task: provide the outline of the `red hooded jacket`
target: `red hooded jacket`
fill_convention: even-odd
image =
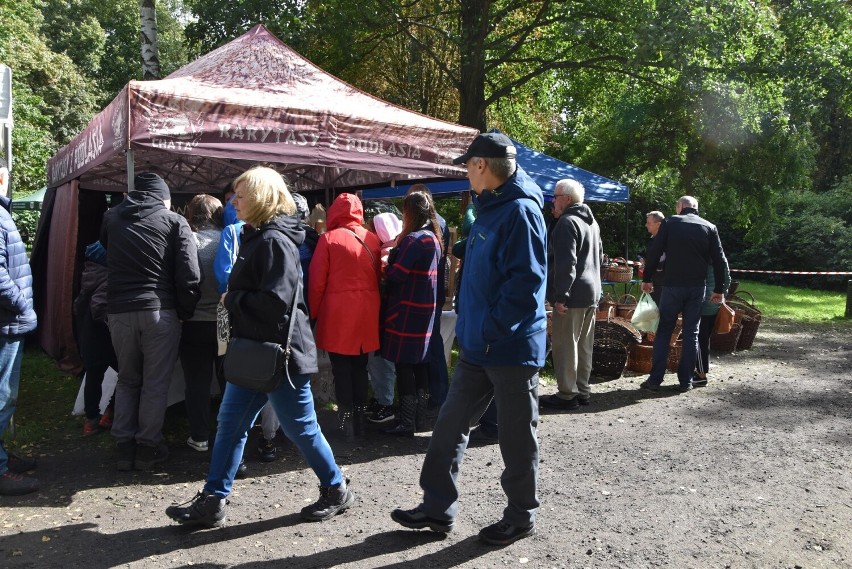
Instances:
[[[377,236],[363,227],[363,207],[358,197],[345,192],[337,197],[327,212],[328,231],[321,235],[311,261],[309,275],[309,304],[312,317],[316,320],[315,338],[317,347],[329,352],[346,355],[359,355],[379,349],[379,322],[380,300],[379,286],[381,245]],[[363,245],[353,232],[364,241]]]

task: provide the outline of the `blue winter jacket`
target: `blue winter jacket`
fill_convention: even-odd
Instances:
[[[478,215],[470,231],[464,259],[464,277],[461,284],[457,333],[462,359],[475,365],[492,367],[524,365],[542,367],[545,361],[546,319],[544,307],[547,269],[546,250],[546,228],[542,212],[543,198],[541,190],[520,167],[502,186],[473,198],[478,201]]]
[[[16,336],[25,334],[35,330],[37,323],[37,317],[33,308],[32,289],[32,276],[24,244],[11,216],[6,209],[8,201],[5,197],[0,199],[0,225],[0,336]]]

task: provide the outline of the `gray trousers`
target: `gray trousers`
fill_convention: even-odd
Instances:
[[[119,369],[115,395],[114,420],[111,433],[117,442],[135,441],[140,445],[157,446],[162,441],[162,428],[167,402],[168,392],[177,358],[181,331],[180,321],[173,309],[110,314],[108,320],[113,345],[117,356]]]
[[[446,401],[441,407],[425,458],[420,477],[420,484],[424,492],[422,508],[426,515],[444,521],[453,521],[457,515],[458,503],[457,477],[467,444],[471,425],[475,425],[493,398],[496,404],[499,444],[505,467],[500,481],[508,500],[502,519],[515,526],[528,526],[534,522],[539,503],[537,492],[537,479],[539,460],[539,448],[536,434],[538,419],[538,368],[527,366],[495,367],[480,367],[460,360],[456,366]]]
[[[588,308],[568,308],[566,314],[561,315],[554,312],[552,319],[552,352],[554,367],[558,388],[557,396],[568,401],[580,395],[584,399],[590,396],[590,381],[595,324],[595,307]]]

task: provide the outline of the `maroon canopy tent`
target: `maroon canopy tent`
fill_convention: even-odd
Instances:
[[[412,112],[369,95],[337,79],[294,52],[259,24],[247,33],[158,81],[131,81],[87,127],[48,161],[48,195],[32,258],[41,343],[47,352],[58,359],[77,354],[71,327],[71,306],[79,253],[103,214],[88,215],[79,190],[125,192],[135,171],[155,171],[163,177],[174,193],[219,193],[226,183],[259,161],[275,167],[296,191],[340,189],[413,178],[463,178],[464,170],[451,164],[452,158],[463,153],[478,131]]]

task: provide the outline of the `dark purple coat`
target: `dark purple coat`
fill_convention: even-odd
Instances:
[[[440,244],[432,231],[421,229],[404,237],[396,249],[391,252],[386,273],[387,281],[387,298],[384,304],[383,318],[382,355],[385,359],[398,363],[416,364],[425,361],[437,308],[437,283],[438,265],[441,255]]]

